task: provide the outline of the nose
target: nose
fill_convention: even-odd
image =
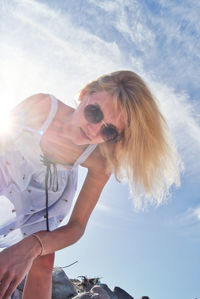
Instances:
[[[87,125],[87,129],[89,137],[92,138],[98,137],[100,134],[100,129],[102,125],[101,121],[100,123],[95,124],[89,123]]]

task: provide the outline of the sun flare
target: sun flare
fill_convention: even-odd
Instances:
[[[1,110],[0,113],[0,136],[8,135],[11,130],[11,119],[9,111]]]

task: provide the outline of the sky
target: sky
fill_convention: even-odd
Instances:
[[[91,217],[84,235],[79,242],[56,253],[55,266],[65,266],[78,260],[77,264],[65,269],[67,276],[73,279],[80,275],[85,275],[89,278],[98,277],[112,289],[115,285],[123,288],[136,299],[146,295],[153,299],[191,299],[200,298],[199,278],[200,274],[199,260],[200,254],[200,200],[199,192],[200,170],[200,101],[199,97],[200,75],[200,2],[196,0],[153,1],[147,0],[70,0],[66,1],[60,0],[14,0],[10,1],[0,0],[0,111],[2,120],[5,112],[28,96],[40,92],[53,94],[67,104],[75,107],[74,97],[84,84],[102,74],[122,69],[132,70],[143,77],[160,103],[161,110],[168,123],[185,167],[184,171],[181,175],[181,187],[171,189],[171,194],[167,201],[159,207],[149,206],[146,211],[134,211],[127,184],[119,184],[113,176],[103,190],[101,197]],[[1,197],[1,218],[5,215],[8,204],[5,198]],[[86,174],[86,170],[81,167],[77,195]]]

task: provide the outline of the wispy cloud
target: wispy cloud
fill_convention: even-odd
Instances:
[[[183,212],[179,214],[178,214],[172,222],[173,226],[175,223],[176,225],[178,224],[181,228],[186,227],[184,228],[189,228],[198,225],[199,227],[200,223],[200,205],[196,205],[196,206],[185,209],[187,210]]]
[[[191,216],[192,216],[198,220],[200,223],[200,206],[197,206],[197,207],[191,210],[190,212]]]
[[[164,114],[167,119],[182,155],[186,164],[186,174],[199,174],[200,164],[195,157],[200,154],[200,137],[198,113],[200,113],[199,105],[191,99],[200,77],[200,68],[196,69],[199,62],[198,40],[199,24],[199,6],[195,1],[193,6],[182,4],[178,6],[171,2],[167,4],[160,0],[154,9],[150,8],[146,2],[142,1],[119,0],[113,1],[86,1],[84,6],[81,6],[82,12],[77,19],[75,3],[66,7],[66,11],[56,10],[38,1],[32,0],[14,1],[4,3],[5,9],[0,12],[4,26],[1,31],[1,41],[0,54],[3,58],[0,62],[0,66],[1,97],[8,99],[14,104],[30,94],[42,91],[52,93],[70,105],[74,105],[73,98],[79,89],[88,81],[103,73],[119,69],[128,68],[136,71],[144,77],[158,99]]]
[[[114,42],[108,43],[96,36],[79,27],[73,25],[68,15],[58,11],[54,11],[47,6],[36,1],[30,0],[19,1],[15,0],[15,6],[11,3],[6,3],[7,9],[1,16],[1,20],[3,20],[5,25],[1,33],[1,39],[3,46],[0,51],[5,60],[1,62],[1,76],[5,82],[10,82],[10,74],[13,74],[12,70],[17,70],[12,77],[12,102],[19,95],[23,97],[23,93],[27,96],[35,91],[46,90],[53,92],[64,99],[68,98],[68,103],[73,104],[72,98],[83,84],[97,76],[111,69],[115,69],[116,65],[120,66],[120,53],[118,47]],[[2,88],[0,93],[8,97],[7,89]],[[26,81],[26,85],[21,83]]]
[[[107,205],[101,203],[97,203],[96,209],[102,212],[112,213],[113,212],[112,208]]]
[[[185,163],[185,175],[197,180],[200,176],[200,145],[199,118],[200,108],[198,102],[199,98],[200,72],[199,43],[200,21],[200,2],[196,0],[182,1],[108,0],[63,1],[15,0],[0,2],[0,18],[1,22],[0,35],[0,91],[2,107],[8,102],[14,105],[25,97],[38,92],[46,92],[55,94],[58,98],[73,106],[73,97],[82,86],[88,81],[103,73],[119,69],[131,69],[143,76],[160,102],[161,108],[169,124]],[[133,269],[137,276],[146,271],[146,260],[150,261],[150,266],[156,263],[151,253],[158,251],[159,235],[151,250],[146,250],[149,240],[143,232],[143,222],[139,216],[134,216],[134,221],[132,211],[126,206],[125,210],[117,208],[117,200],[100,202],[95,210],[95,218],[91,217],[91,230],[96,225],[102,228],[102,233],[105,237],[109,236],[110,251],[116,254],[116,240],[118,241],[119,229],[124,228],[124,237],[128,236],[127,242],[119,242],[119,252],[126,252],[129,263],[125,269],[131,273],[129,277],[133,276]],[[170,247],[166,246],[166,252],[167,260],[175,260],[173,267],[181,285],[184,280],[179,269],[187,269],[198,278],[196,263],[198,259],[199,237],[200,213],[200,206],[184,198],[183,201],[186,212],[181,213],[184,209],[179,200],[176,206],[177,210],[172,207],[173,227],[165,236],[165,244],[170,243]],[[191,286],[183,297],[198,289],[198,285],[191,275],[186,284]],[[146,289],[151,289],[154,298],[162,298],[163,288],[159,291],[157,287],[146,285]],[[137,262],[137,255],[132,249],[136,247],[147,259]],[[147,214],[144,218],[150,221],[149,231],[145,222],[145,232],[149,232],[152,227],[152,218]],[[1,204],[1,210],[5,217],[8,206],[2,199]],[[156,259],[158,270],[165,269],[169,265],[164,265]],[[120,192],[113,197],[120,197],[125,200],[128,196]],[[174,294],[178,293],[176,282],[170,291]],[[198,191],[190,191],[190,197],[197,198]],[[173,244],[171,236],[175,230],[178,230]],[[190,250],[191,239],[195,240],[194,250]],[[188,255],[176,250],[184,247]],[[79,253],[84,251],[87,245],[79,248]],[[166,285],[165,280],[157,285]],[[125,265],[122,257],[121,269]],[[181,243],[181,235],[186,242]],[[106,229],[110,229],[110,233],[106,234]],[[185,257],[190,263],[184,263]],[[133,245],[128,246],[131,239]],[[144,289],[143,281],[140,289]],[[99,236],[94,233],[94,238]],[[195,259],[190,259],[193,254]],[[92,240],[92,244],[98,243]],[[120,257],[116,259],[120,263]],[[112,229],[116,231],[114,235]],[[167,288],[164,293],[168,292]]]
[[[175,88],[180,87],[187,92],[194,88],[197,90],[199,86],[200,68],[198,67],[200,63],[199,36],[200,23],[199,18],[200,9],[198,1],[188,2],[179,2],[178,6],[176,1],[158,1],[154,2],[126,0],[128,1],[115,0],[114,5],[103,1],[99,2],[95,1],[90,1],[96,8],[98,16],[104,11],[105,16],[101,18],[107,26],[106,26],[110,33],[110,39],[113,33],[116,35],[116,31],[120,34],[118,40],[118,45],[126,53],[126,57],[130,57],[130,54],[142,59],[145,69],[155,77],[160,78]],[[100,35],[101,31],[96,29],[96,34]],[[104,25],[100,22],[98,22],[97,27]]]
[[[129,222],[129,223],[134,221],[133,211],[130,211],[130,213],[127,212],[127,210],[124,210],[124,211],[120,209],[116,206],[113,204],[114,205],[110,205],[99,203],[98,203],[95,209],[96,212],[97,210],[97,213],[104,213],[104,215],[108,215],[110,219],[114,219],[118,220],[123,221],[124,224]]]

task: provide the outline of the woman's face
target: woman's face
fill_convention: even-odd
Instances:
[[[113,101],[112,96],[105,92],[98,92],[91,95],[86,94],[83,96],[80,104],[73,114],[71,132],[71,138],[73,142],[79,145],[90,144],[97,144],[105,142],[106,138],[108,138],[104,134],[107,129],[103,131],[102,128],[108,127],[111,132],[114,129],[113,133],[115,133],[115,128],[118,135],[122,132],[124,128],[124,120],[120,106],[116,108]],[[91,118],[87,117],[86,111],[89,107],[93,107],[96,113],[96,106],[102,113],[102,120],[95,123],[91,122]],[[91,112],[89,110],[89,115]]]

